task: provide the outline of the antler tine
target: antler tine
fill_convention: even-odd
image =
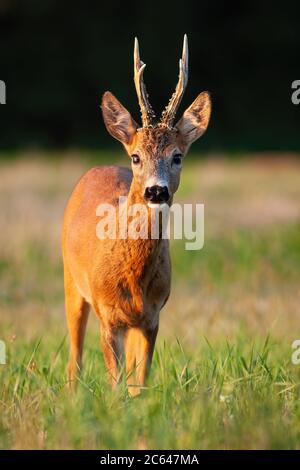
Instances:
[[[143,127],[148,127],[152,125],[152,122],[155,117],[155,114],[149,102],[148,96],[145,85],[143,79],[143,75],[146,64],[143,63],[140,58],[139,49],[138,39],[135,37],[134,52],[134,81],[138,98],[142,119],[142,123]]]
[[[162,114],[161,120],[159,125],[163,126],[172,127],[175,117],[177,111],[185,91],[187,85],[188,79],[188,41],[186,33],[184,36],[183,46],[182,57],[179,61],[179,77],[177,85],[175,91],[170,99],[169,103],[165,109]]]

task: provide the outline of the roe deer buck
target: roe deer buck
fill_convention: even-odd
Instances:
[[[140,60],[138,42],[136,38],[134,53],[134,78],[142,119],[142,127],[138,126],[129,113],[109,91],[105,93],[102,100],[102,112],[107,131],[122,143],[131,159],[131,170],[114,166],[95,167],[88,171],[81,179],[75,188],[66,207],[62,234],[66,312],[71,344],[68,372],[69,382],[73,381],[82,365],[83,344],[90,304],[100,319],[101,339],[105,362],[113,387],[118,381],[119,364],[124,352],[128,390],[131,395],[138,394],[145,381],[151,362],[159,324],[159,315],[169,296],[171,272],[168,241],[159,237],[155,239],[99,239],[96,235],[96,208],[101,202],[117,205],[119,196],[127,196],[127,204],[139,203],[147,205],[147,212],[163,203],[170,205],[179,184],[182,160],[190,145],[204,133],[208,125],[211,109],[210,95],[206,92],[201,93],[184,113],[181,119],[174,125],[175,115],[185,90],[188,78],[188,43],[185,35],[182,57],[179,63],[179,77],[175,92],[158,122],[150,105],[143,78],[145,64]]]

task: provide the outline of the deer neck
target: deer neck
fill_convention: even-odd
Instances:
[[[163,240],[160,238],[153,238],[151,235],[151,225],[152,221],[153,213],[146,203],[144,198],[142,189],[138,183],[133,179],[130,188],[127,199],[127,210],[132,206],[137,204],[142,206],[144,211],[148,215],[144,219],[146,226],[147,234],[147,238],[139,238],[137,241],[136,239],[134,244],[137,248],[140,252],[140,250],[144,251],[146,257],[152,257],[159,253],[160,250],[158,249],[161,244]]]

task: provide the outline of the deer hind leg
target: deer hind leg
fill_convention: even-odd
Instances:
[[[150,370],[154,349],[158,329],[158,325],[154,330],[145,330],[138,328],[130,328],[127,332],[125,343],[126,365],[126,373],[128,389],[128,393],[132,396],[139,395]]]
[[[86,328],[89,312],[89,305],[78,291],[71,275],[65,266],[64,275],[65,297],[65,304],[67,321],[70,338],[70,356],[68,366],[68,380],[69,386],[74,385],[76,377],[82,368],[82,362],[83,346]]]

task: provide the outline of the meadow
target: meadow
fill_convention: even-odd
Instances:
[[[74,185],[84,171],[95,164],[128,163],[120,154],[71,150],[63,153],[25,152],[0,158],[0,338],[7,346],[7,365],[0,365],[0,449],[300,449],[300,367],[291,363],[292,342],[300,336],[300,161],[297,155],[285,154],[240,155],[230,159],[225,155],[192,155],[185,163],[177,201],[205,203],[205,245],[201,251],[185,251],[183,241],[172,241],[173,286],[171,296],[161,315],[161,324],[150,379],[141,396],[130,399],[123,384],[114,393],[110,390],[99,345],[99,326],[94,314],[90,317],[85,345],[84,369],[75,394],[67,390],[65,370],[68,357],[68,340],[64,314],[63,279],[60,246],[60,230],[64,207]]]

